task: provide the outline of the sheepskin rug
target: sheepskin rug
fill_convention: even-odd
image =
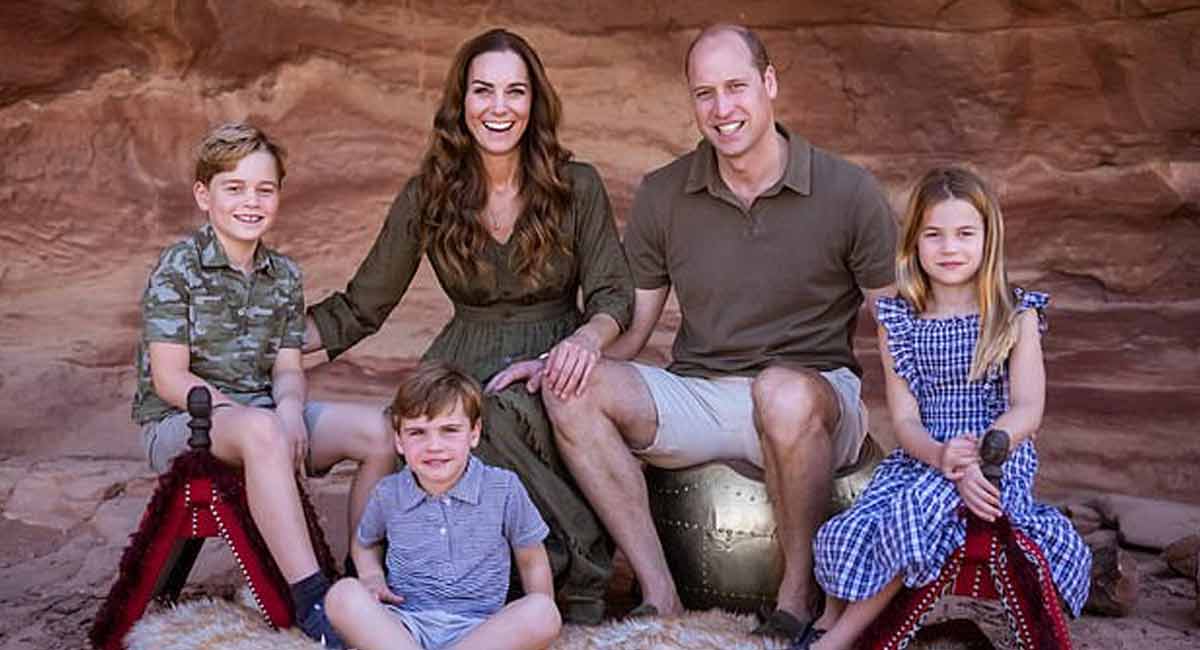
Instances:
[[[171,607],[149,611],[134,627],[126,638],[127,648],[134,650],[319,650],[319,646],[294,629],[273,632],[256,611],[230,601],[212,598],[199,598]],[[643,618],[611,621],[596,627],[565,626],[560,638],[551,646],[551,650],[601,650],[634,649],[659,650],[783,650],[785,643],[748,636],[754,624],[753,617],[736,615],[714,610],[706,612],[693,612],[674,619]]]

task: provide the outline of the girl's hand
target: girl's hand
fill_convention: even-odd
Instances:
[[[976,463],[965,468],[963,477],[956,482],[957,490],[962,500],[969,510],[985,521],[992,522],[1002,514],[999,490],[983,476],[980,466]]]
[[[376,597],[380,602],[397,605],[402,604],[405,599],[401,596],[396,594],[389,589],[383,574],[374,574],[360,577],[360,581],[366,589]]]
[[[550,350],[547,356],[543,382],[548,389],[564,400],[582,394],[592,371],[601,358],[600,343],[586,333],[578,331],[561,341]]]
[[[545,363],[540,359],[515,362],[491,378],[485,387],[485,393],[498,393],[514,383],[524,381],[526,385],[526,390],[530,393],[538,392],[542,383]]]
[[[954,438],[943,444],[939,464],[939,468],[945,477],[952,481],[957,481],[963,478],[966,467],[972,464],[977,464],[981,461],[978,452],[978,444],[976,438],[973,434],[967,434]]]

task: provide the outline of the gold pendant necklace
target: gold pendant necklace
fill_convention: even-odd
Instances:
[[[485,210],[483,214],[485,224],[491,231],[496,232],[504,230],[505,226],[505,216],[500,213],[496,213]]]

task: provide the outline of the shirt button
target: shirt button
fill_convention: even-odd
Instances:
[[[444,527],[440,528],[439,532],[441,535],[445,535],[447,531],[448,530]]]

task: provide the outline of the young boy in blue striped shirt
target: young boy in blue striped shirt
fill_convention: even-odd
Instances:
[[[366,650],[382,649],[425,650],[486,648],[490,650],[533,650],[547,647],[558,634],[562,624],[553,597],[552,574],[543,541],[549,530],[514,472],[486,465],[471,454],[481,435],[481,387],[472,377],[447,364],[435,361],[422,364],[401,383],[390,410],[398,451],[406,460],[406,469],[383,478],[376,486],[357,529],[351,552],[360,576],[336,582],[326,597],[326,613],[348,646]],[[514,556],[526,596],[505,605],[511,565]]]

